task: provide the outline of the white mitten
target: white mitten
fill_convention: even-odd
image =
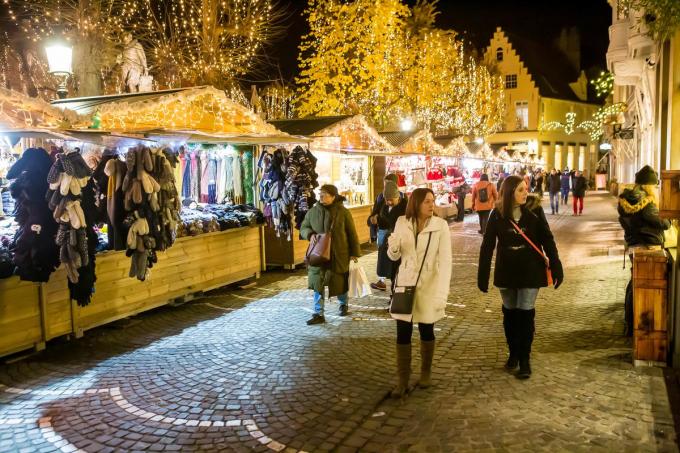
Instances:
[[[81,186],[79,181],[77,178],[69,176],[70,180],[70,184],[69,189],[70,190],[72,194],[77,196],[81,194]]]
[[[60,185],[60,192],[62,196],[67,196],[71,185],[72,176],[64,174],[62,174]]]
[[[80,228],[86,226],[81,222],[81,218],[78,213],[75,207],[80,202],[76,201],[69,201],[66,205],[66,211],[67,211],[71,226],[76,230]],[[82,208],[80,211],[82,212]]]
[[[50,184],[49,187],[50,189],[55,191],[60,190],[61,182],[64,173],[60,173],[55,182]]]

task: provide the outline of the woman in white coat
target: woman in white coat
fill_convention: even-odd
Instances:
[[[398,384],[391,394],[395,398],[403,397],[407,390],[411,369],[411,342],[413,323],[417,323],[421,340],[421,374],[418,384],[422,389],[431,385],[431,367],[435,346],[434,323],[445,316],[445,309],[450,287],[452,256],[450,234],[448,224],[444,219],[434,216],[434,193],[428,188],[417,188],[411,195],[406,210],[406,215],[398,219],[394,231],[388,240],[388,257],[394,261],[401,260],[395,284],[395,290],[404,286],[416,286],[412,315],[391,314],[397,321],[397,358]],[[418,277],[422,265],[422,273]]]

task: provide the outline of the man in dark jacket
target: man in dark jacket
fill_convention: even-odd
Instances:
[[[457,205],[458,211],[457,216],[455,219],[456,222],[460,222],[464,221],[465,209],[465,199],[467,194],[470,190],[470,186],[464,181],[462,184],[454,188],[452,191],[457,197]]]
[[[574,175],[573,186],[572,190],[573,200],[573,216],[582,215],[584,198],[586,193],[588,183],[587,182],[586,178],[582,175],[580,171],[576,171]]]
[[[624,230],[624,239],[627,247],[636,245],[657,246],[663,246],[664,240],[664,231],[670,227],[669,220],[659,218],[659,212],[656,203],[655,187],[658,183],[658,178],[655,171],[649,166],[644,166],[635,176],[635,186],[631,189],[625,189],[619,196],[618,210],[620,223]],[[626,289],[625,304],[625,334],[631,337],[633,333],[633,295],[631,278]],[[632,254],[628,255],[632,262]]]
[[[380,192],[377,196],[375,201],[370,215],[367,221],[370,231],[370,235],[371,241],[378,242],[378,216],[383,207],[385,203],[383,192]],[[384,184],[390,181],[396,184],[398,183],[398,176],[393,173],[389,173],[384,178]]]
[[[551,209],[551,213],[555,214],[559,212],[559,204],[560,182],[560,176],[554,168],[548,177],[547,182],[547,186],[550,198]]]
[[[400,192],[395,182],[386,180],[383,193],[383,202],[381,207],[375,218],[378,227],[377,244],[379,248],[378,252],[377,267],[376,273],[379,279],[377,283],[371,283],[371,288],[384,291],[387,289],[385,281],[387,278],[394,282],[394,277],[397,267],[393,261],[391,261],[387,255],[387,239],[394,229],[398,218],[405,214],[408,201],[406,196]]]

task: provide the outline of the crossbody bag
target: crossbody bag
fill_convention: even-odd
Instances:
[[[550,260],[541,249],[534,244],[515,222],[511,220],[510,222],[516,230],[533,248],[537,253],[539,253],[544,260],[546,265],[546,272],[547,282],[548,286],[552,286],[554,282],[553,283],[553,278],[550,266]]]
[[[419,281],[429,248],[431,240],[432,232],[429,232],[427,245],[425,252],[418,274],[417,279],[414,286],[395,286],[393,293],[391,297],[390,310],[389,310],[391,314],[409,315],[413,313],[413,308],[416,288]],[[398,281],[398,271],[395,280]]]

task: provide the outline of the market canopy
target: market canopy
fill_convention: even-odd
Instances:
[[[435,140],[431,133],[427,130],[420,130],[416,131],[390,131],[380,132],[380,135],[394,146],[399,154],[414,155],[420,154],[435,155],[443,155],[443,148]]]
[[[14,129],[52,129],[66,125],[71,121],[75,121],[76,117],[75,113],[69,110],[61,110],[40,99],[30,97],[18,92],[3,88],[0,88],[0,128],[6,131]]]
[[[370,125],[362,115],[340,115],[342,116],[312,117],[271,121],[271,124],[282,131],[292,135],[309,137],[312,141],[309,146],[311,151],[320,151],[363,154],[388,155],[396,152],[395,148]]]
[[[225,92],[209,86],[139,93],[68,99],[52,102],[56,107],[73,109],[81,116],[76,125],[77,129],[86,130],[99,120],[98,129],[109,132],[140,133],[156,130],[161,130],[168,134],[205,134],[231,138],[230,143],[236,143],[239,137],[257,138],[266,142],[268,138],[275,137],[280,140],[288,136],[266,122],[252,111],[228,98]]]

